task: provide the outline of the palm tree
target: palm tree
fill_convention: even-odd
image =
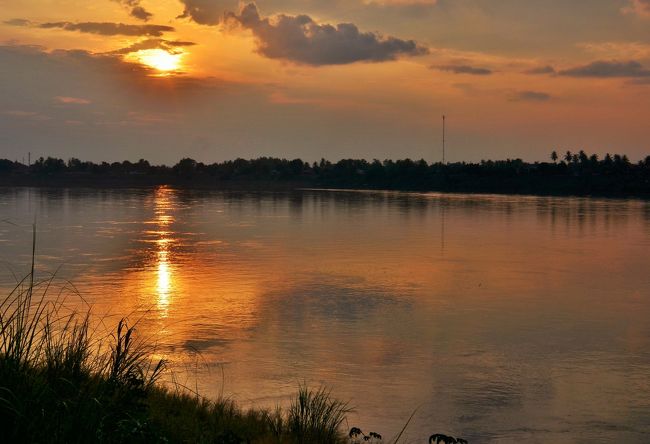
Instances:
[[[565,161],[568,163],[572,162],[573,156],[571,152],[572,151],[567,151],[564,157]]]
[[[558,157],[558,155],[556,151],[554,149],[551,154],[551,158],[554,163],[557,163]]]
[[[581,164],[586,164],[588,160],[588,157],[584,150],[580,150],[579,155],[579,160]]]

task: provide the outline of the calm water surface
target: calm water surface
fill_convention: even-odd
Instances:
[[[153,190],[45,190],[0,188],[0,225],[0,288],[7,293],[14,277],[27,272],[31,249],[31,222],[38,221],[37,259],[40,273],[52,272],[73,282],[97,316],[112,322],[123,315],[141,320],[140,333],[158,342],[159,353],[171,359],[177,379],[209,396],[228,395],[248,406],[272,407],[286,404],[301,381],[329,386],[335,395],[357,407],[348,424],[390,436],[399,430],[414,409],[419,408],[408,431],[408,442],[421,443],[434,431],[465,437],[473,443],[493,442],[648,443],[650,438],[650,203],[638,201],[459,195],[313,191],[286,193],[236,193],[180,191],[164,188]],[[80,299],[70,295],[66,303],[84,306]]]

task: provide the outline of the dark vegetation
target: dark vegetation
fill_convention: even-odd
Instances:
[[[122,187],[168,185],[199,188],[268,190],[308,187],[371,189],[553,195],[587,195],[621,197],[650,197],[650,156],[634,164],[624,155],[607,155],[602,159],[584,152],[559,154],[554,151],[549,162],[527,163],[520,159],[474,163],[428,163],[423,160],[373,161],[346,159],[334,163],[324,160],[310,164],[299,159],[290,160],[264,157],[252,160],[239,159],[220,163],[204,164],[188,158],[183,159],[173,166],[154,166],[144,159],[134,163],[128,161],[99,164],[72,159],[40,158],[30,166],[5,159],[0,161],[0,185]]]
[[[35,280],[33,259],[31,272],[17,284],[7,297],[0,301],[0,441],[10,443],[125,443],[322,444],[383,442],[380,434],[373,432],[367,435],[355,426],[347,436],[340,429],[350,409],[347,404],[333,398],[328,390],[322,388],[314,390],[303,385],[288,409],[263,410],[259,409],[242,410],[230,399],[208,400],[185,388],[160,384],[160,378],[166,370],[166,361],[152,358],[156,349],[137,338],[135,329],[123,318],[112,333],[101,335],[91,324],[90,316],[66,310],[61,294],[51,297],[53,277],[43,280]],[[387,443],[397,444],[401,434]]]

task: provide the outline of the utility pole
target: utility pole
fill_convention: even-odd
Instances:
[[[28,167],[31,166],[31,152],[28,152]]]
[[[444,114],[442,117],[443,130],[442,135],[442,163],[445,164],[445,134],[446,126],[445,128],[446,122],[446,117]]]

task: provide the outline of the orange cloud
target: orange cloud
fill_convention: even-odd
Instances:
[[[86,105],[91,103],[91,101],[86,99],[73,97],[63,96],[57,96],[56,95],[55,100],[61,103],[65,104]]]
[[[650,0],[632,0],[630,5],[624,8],[623,7],[623,12],[627,14],[636,14],[641,17],[650,18]]]

